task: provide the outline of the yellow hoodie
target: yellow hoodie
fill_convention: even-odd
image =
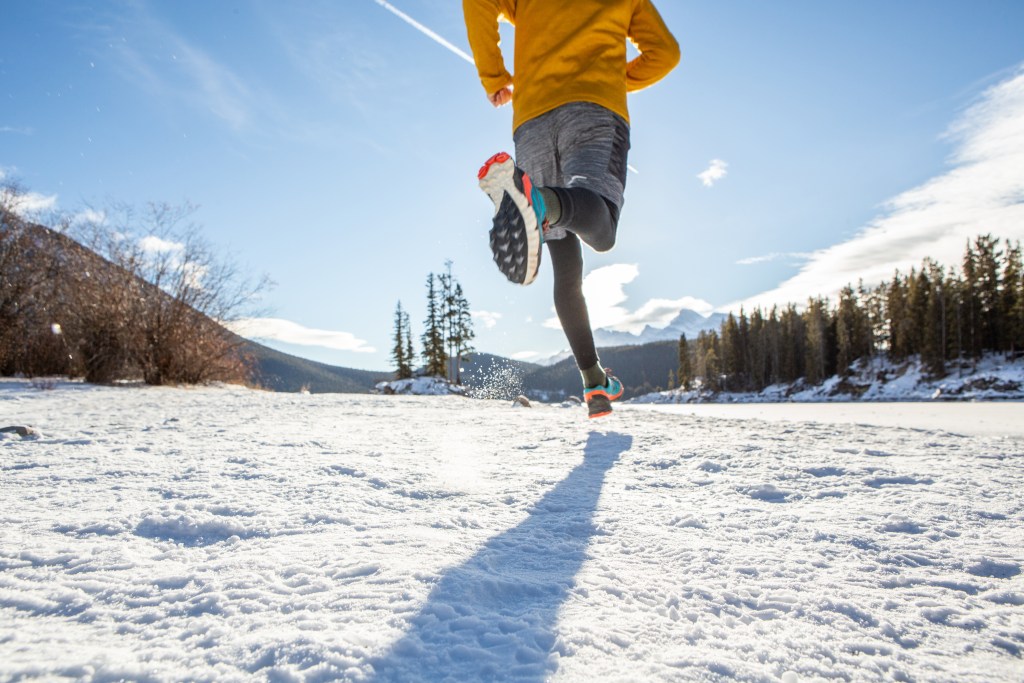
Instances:
[[[566,103],[581,101],[597,103],[629,120],[625,94],[651,85],[666,75],[679,62],[679,47],[650,0],[462,0],[468,36],[482,84],[488,96],[507,86],[513,86],[513,128]],[[502,17],[515,26],[514,77],[507,71],[499,45],[498,22]],[[639,56],[627,63],[626,39],[632,40],[640,52]]]

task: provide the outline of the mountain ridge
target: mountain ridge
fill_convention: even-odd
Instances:
[[[600,328],[594,331],[595,342],[602,346],[616,346],[639,345],[661,341],[678,340],[682,334],[689,339],[696,338],[701,331],[718,330],[723,322],[727,318],[727,314],[715,313],[705,316],[691,309],[682,309],[670,323],[663,328],[656,328],[647,324],[639,334],[605,328]]]

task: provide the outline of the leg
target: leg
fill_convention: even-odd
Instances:
[[[616,114],[595,104],[573,103],[553,111],[559,161],[558,182],[540,182],[545,201],[553,205],[549,215],[552,229],[572,232],[598,252],[608,251],[614,246],[627,174],[627,157],[630,144],[628,123]]]
[[[554,276],[554,302],[557,314],[578,366],[581,370],[590,368],[598,364],[598,359],[589,320],[589,315],[582,289],[583,265],[582,248],[579,240],[575,235],[569,234],[565,238],[547,242]]]
[[[548,206],[558,207],[560,216],[552,225],[564,228],[577,236],[597,252],[608,252],[615,244],[619,211],[619,207],[609,200],[592,190],[582,187],[545,187],[540,189]],[[554,194],[553,199],[548,193]]]

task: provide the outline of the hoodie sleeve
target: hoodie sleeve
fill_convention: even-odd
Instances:
[[[638,0],[635,5],[628,33],[629,37],[641,54],[628,63],[626,75],[627,91],[634,91],[650,86],[668,74],[680,61],[680,47],[650,0]]]
[[[501,0],[463,0],[463,7],[468,39],[481,82],[487,94],[491,95],[501,89],[512,84],[512,76],[506,68],[500,48],[499,20],[503,17],[510,21],[514,20],[511,15],[513,8],[509,7],[509,3]]]

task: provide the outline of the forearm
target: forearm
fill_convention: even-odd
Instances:
[[[638,4],[630,26],[629,36],[641,53],[627,65],[626,82],[628,91],[634,91],[650,86],[664,77],[677,65],[680,59],[680,49],[677,42],[652,4],[648,0],[644,0]]]
[[[512,77],[505,67],[504,60],[499,46],[500,38],[498,27],[499,18],[502,13],[502,8],[497,0],[463,0],[463,8],[468,38],[480,80],[487,94],[491,95],[512,84]]]

